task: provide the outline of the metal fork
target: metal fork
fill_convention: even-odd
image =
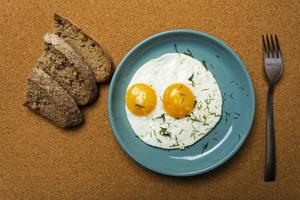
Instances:
[[[275,134],[273,118],[273,90],[275,85],[280,78],[283,70],[283,62],[282,55],[277,35],[275,35],[275,40],[271,34],[270,36],[266,35],[267,36],[262,35],[263,44],[264,52],[264,66],[267,78],[269,82],[269,87],[267,99],[267,133],[265,166],[265,174],[264,181],[275,181],[275,172],[276,168],[275,161]]]

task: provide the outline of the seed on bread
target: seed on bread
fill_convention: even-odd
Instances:
[[[75,126],[81,124],[83,120],[81,113],[77,105],[71,96],[54,80],[42,70],[34,67],[28,77],[28,86],[27,90],[26,99],[24,105],[35,112],[38,113],[52,121],[58,126],[63,128]]]
[[[78,105],[84,105],[93,101],[96,99],[98,93],[96,83],[93,72],[91,70],[84,62],[80,56],[66,42],[57,36],[53,34],[47,33],[44,38],[45,47],[44,51],[38,61],[36,65],[39,68],[43,70],[62,86],[74,99]]]

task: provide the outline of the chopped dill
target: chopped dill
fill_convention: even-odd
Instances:
[[[156,140],[160,143],[162,143],[160,139],[156,138]]]
[[[195,116],[187,115],[186,118],[187,116],[187,121],[191,120],[193,122],[199,122],[203,123],[204,122],[200,119],[200,115],[198,118]]]
[[[238,136],[240,140],[241,138],[241,137],[239,133]]]
[[[224,111],[226,115],[229,115],[229,117],[231,113],[227,112],[228,111]]]
[[[235,114],[239,116],[240,116],[240,113],[232,112]]]
[[[135,106],[138,110],[139,109],[145,108],[145,107],[139,104],[135,104]]]
[[[229,96],[231,99],[235,99],[233,97],[233,92],[231,92]]]
[[[181,131],[177,134],[180,135],[183,131],[183,129],[181,129]]]
[[[177,136],[175,135],[176,144],[171,145],[170,147],[178,147],[179,145]]]
[[[236,81],[233,80],[231,81],[230,82],[230,83],[234,83]]]
[[[205,152],[204,151],[208,148],[209,141],[207,141],[203,146],[202,144],[202,149],[201,154]]]
[[[214,68],[214,67],[211,63],[210,65],[213,70]]]
[[[198,136],[206,135],[205,134],[205,133],[199,133]],[[206,130],[208,130],[207,128]]]
[[[176,135],[175,134],[176,145],[178,145],[179,147],[178,139]]]
[[[180,96],[182,97],[182,101],[181,103],[182,105],[185,99],[184,97],[187,96],[185,94],[181,93]]]
[[[195,108],[197,104],[197,99],[196,101],[195,99],[193,108]]]
[[[205,102],[208,106],[210,104],[212,100],[215,100],[212,98],[207,98],[206,100],[205,98]]]
[[[233,119],[238,119],[240,116],[240,114],[235,112],[232,112],[236,115],[231,117],[235,118]]]
[[[216,117],[221,116],[215,113],[217,112],[210,112],[208,109],[208,113],[211,115],[215,116]]]
[[[166,137],[171,137],[171,132],[170,132],[166,129],[168,128],[160,127],[159,134]]]
[[[193,130],[190,136],[191,137],[195,138],[194,139],[195,141],[196,137],[195,139],[196,130]]]
[[[164,113],[159,116],[153,119],[162,119],[164,123],[165,121],[165,114]]]
[[[218,139],[214,137],[213,140],[218,141]]]
[[[227,122],[231,114],[231,113],[224,111],[226,115],[225,116],[225,122]]]
[[[200,90],[202,91],[206,91],[210,89],[206,88],[204,89]]]
[[[184,100],[184,98],[182,98],[181,104],[183,104]]]
[[[168,122],[167,121],[168,128],[170,128],[170,124],[172,123]]]
[[[203,119],[204,119],[203,123],[204,127],[206,125],[210,125],[206,123],[207,121],[207,116],[205,115],[203,115]]]
[[[204,60],[202,60],[203,65],[206,69],[207,71],[208,69],[206,63],[206,61]]]
[[[192,87],[196,86],[195,85],[195,83],[193,79],[194,77],[194,72],[189,78],[188,80],[191,82]]]
[[[157,137],[156,132],[154,129],[153,133],[155,137]]]
[[[244,90],[244,87],[240,86],[239,89]]]
[[[220,57],[217,53],[216,56],[217,58],[221,58]]]
[[[196,102],[198,103],[197,104],[196,103],[197,109],[202,109],[202,101],[200,100]]]
[[[187,48],[187,52],[183,52],[184,54],[193,58],[194,58],[192,52],[188,49]]]
[[[177,54],[178,53],[179,55],[178,47],[177,49],[177,44],[174,44],[174,48]]]

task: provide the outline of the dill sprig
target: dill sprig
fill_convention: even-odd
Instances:
[[[202,149],[201,154],[205,152],[204,151],[208,148],[209,141],[207,141],[203,146],[202,144]]]
[[[225,122],[227,122],[231,115],[232,114],[226,111],[224,111],[225,115]]]
[[[206,61],[204,60],[202,60],[203,66],[204,66],[207,71],[208,69],[208,68],[206,64]]]
[[[180,135],[183,131],[183,129],[181,129],[181,131],[177,134]]]
[[[207,124],[207,116],[205,115],[203,115],[203,119],[204,119],[203,123],[204,127],[206,124],[206,126],[210,124]]]
[[[178,53],[179,55],[178,47],[177,49],[177,44],[174,44],[174,48],[177,54]]]
[[[239,116],[240,116],[240,113],[234,112],[233,113],[235,114]]]
[[[200,109],[198,110],[202,109],[203,104],[201,100],[197,101],[196,107],[198,108],[196,109]]]
[[[187,116],[187,121],[191,120],[193,122],[199,122],[203,123],[203,122],[200,117],[199,115],[198,119],[196,116],[192,115],[187,115],[186,118]]]
[[[195,141],[196,137],[195,136],[197,132],[196,130],[192,130],[190,137],[193,137]]]
[[[194,72],[188,79],[191,83],[192,87],[196,86],[195,85],[195,83],[193,79],[194,77]]]
[[[182,93],[180,93],[180,95],[182,98],[181,104],[183,104],[183,103],[185,99],[185,97],[186,95]]]
[[[153,133],[156,138],[157,138],[156,131],[154,129]]]
[[[197,99],[196,101],[195,99],[193,108],[195,108],[197,104]]]
[[[145,107],[139,104],[135,104],[135,106],[138,110],[139,109],[145,108]]]
[[[193,58],[194,58],[192,52],[188,49],[187,48],[187,52],[183,52],[184,54]]]
[[[171,137],[171,132],[167,130],[169,129],[162,127],[160,127],[160,129],[158,133],[163,136],[166,137]]]
[[[165,121],[165,114],[164,113],[159,116],[153,119],[162,119],[164,123]]]
[[[233,119],[238,119],[240,116],[240,114],[235,112],[232,113],[236,115],[231,117],[235,118]]]

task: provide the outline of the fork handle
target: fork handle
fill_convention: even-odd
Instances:
[[[264,180],[267,181],[275,181],[275,172],[276,168],[275,161],[275,134],[273,118],[273,86],[270,86],[269,88],[267,100],[267,129],[266,146],[266,150],[265,169],[265,176]]]

